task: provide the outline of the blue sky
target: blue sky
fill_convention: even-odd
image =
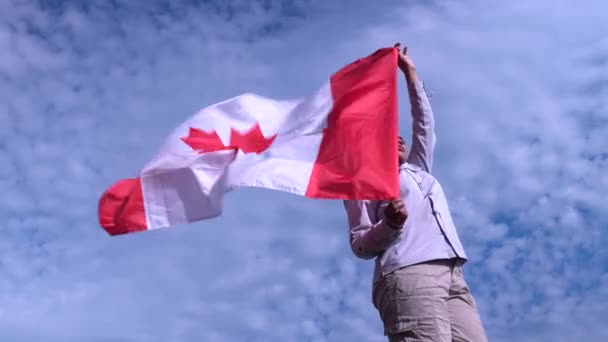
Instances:
[[[191,1],[91,1],[83,4],[4,0],[0,2],[0,206],[3,237],[0,241],[0,341],[384,341],[379,319],[370,301],[372,263],[356,259],[349,250],[344,210],[340,201],[316,201],[278,192],[247,188],[227,195],[223,217],[171,229],[110,238],[98,227],[96,212],[98,196],[115,180],[135,175],[174,127],[200,108],[248,91],[276,98],[300,97],[312,93],[338,68],[377,49],[399,41],[407,45],[432,96],[438,127],[436,174],[445,187],[457,226],[471,260],[465,270],[491,341],[608,341],[608,262],[606,229],[608,225],[608,151],[608,6],[602,1],[406,1],[215,1],[199,3]],[[400,80],[401,133],[410,134],[404,83]]]

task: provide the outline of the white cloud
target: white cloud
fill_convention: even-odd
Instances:
[[[187,341],[282,340],[327,341],[353,340],[383,341],[379,319],[370,301],[371,264],[354,259],[347,244],[346,223],[341,203],[313,200],[252,189],[229,194],[223,218],[165,230],[109,239],[96,224],[96,202],[100,192],[115,180],[135,174],[173,127],[199,108],[246,91],[279,98],[306,95],[342,65],[398,40],[407,44],[432,95],[439,131],[436,174],[447,190],[458,228],[472,260],[465,270],[492,340],[603,341],[608,333],[600,319],[608,314],[606,235],[606,138],[608,131],[606,10],[600,0],[574,4],[560,1],[494,3],[472,0],[464,2],[353,3],[221,2],[199,5],[171,2],[161,5],[90,3],[83,7],[60,3],[56,8],[11,1],[0,3],[0,36],[0,150],[6,157],[0,160],[0,217],[5,221],[0,249],[0,337],[7,340],[92,341]],[[402,90],[403,132],[409,132],[406,101]]]

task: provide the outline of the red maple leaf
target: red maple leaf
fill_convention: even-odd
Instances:
[[[188,144],[192,149],[201,153],[206,153],[224,150],[240,150],[246,153],[260,153],[268,149],[276,137],[276,134],[268,138],[264,137],[258,122],[253,127],[243,133],[231,128],[230,145],[224,145],[216,131],[207,132],[196,128],[190,128],[188,137],[182,137],[181,140]]]

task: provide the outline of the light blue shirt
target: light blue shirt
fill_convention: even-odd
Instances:
[[[400,268],[430,260],[456,258],[467,259],[453,222],[444,192],[440,184],[431,174],[434,148],[436,143],[434,117],[427,95],[421,82],[414,84],[407,83],[412,111],[413,131],[413,138],[407,162],[400,166],[400,196],[408,210],[408,216],[402,229],[391,228],[384,220],[384,210],[388,202],[359,200],[350,200],[344,201],[349,223],[351,247],[355,255],[364,259],[376,258],[374,281]]]

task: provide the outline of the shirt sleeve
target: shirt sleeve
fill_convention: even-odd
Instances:
[[[398,236],[401,230],[390,227],[383,219],[376,222],[376,211],[378,208],[378,202],[374,201],[348,200],[344,203],[348,218],[351,248],[356,256],[363,259],[372,259],[388,248]]]
[[[408,89],[411,107],[412,122],[413,126],[412,129],[413,135],[412,140],[412,144],[408,158],[408,162],[423,168],[426,172],[430,173],[432,168],[434,150],[436,143],[435,126],[434,115],[427,95],[422,82],[418,81],[416,82],[408,83]]]

